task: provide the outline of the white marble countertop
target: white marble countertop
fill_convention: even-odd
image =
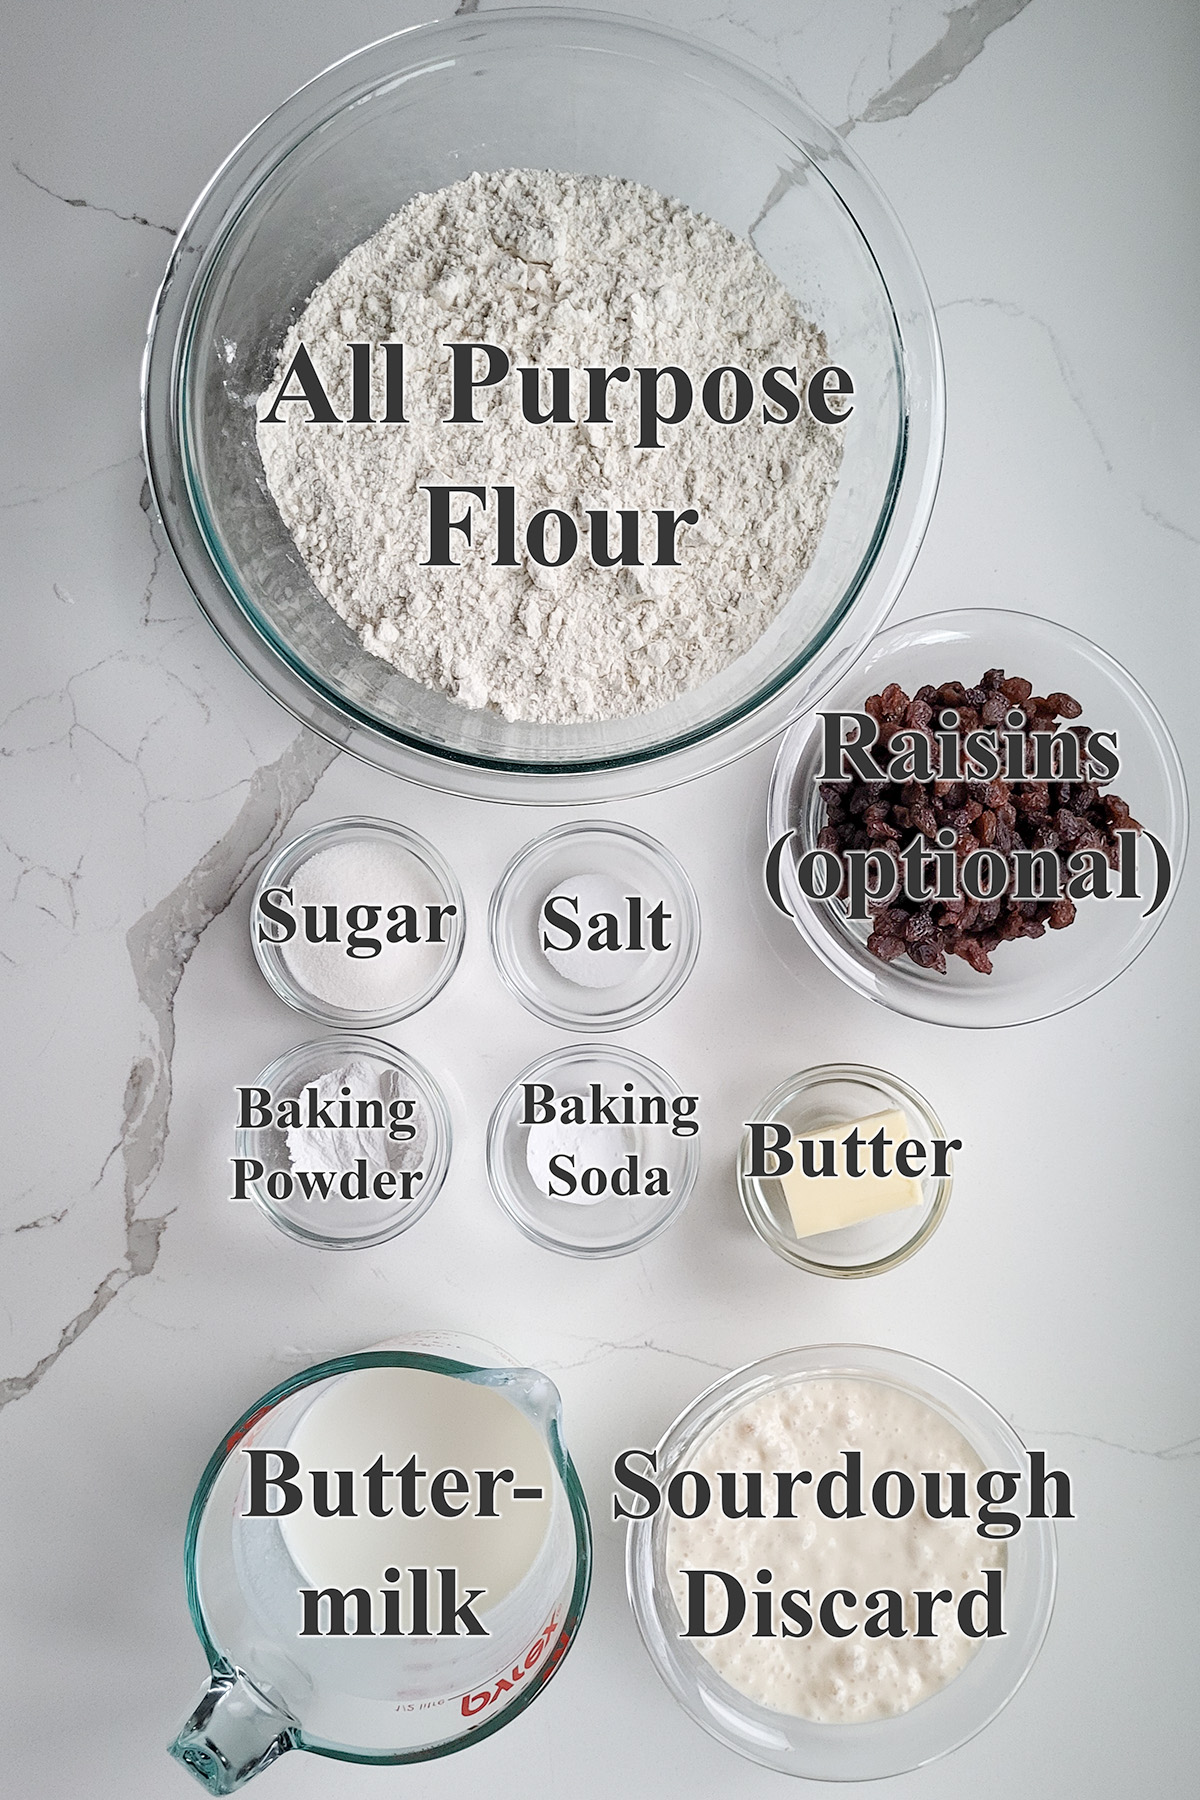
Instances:
[[[785,1796],[789,1783],[718,1748],[677,1709],[645,1659],[627,1606],[609,1470],[618,1448],[650,1440],[718,1372],[793,1343],[866,1339],[925,1356],[962,1377],[1074,1474],[1079,1520],[1061,1527],[1058,1612],[1034,1674],[998,1721],[955,1756],[878,1789],[901,1800],[1191,1792],[1195,1706],[1197,1216],[1194,1141],[1195,877],[1142,961],[1082,1009],[1032,1028],[963,1035],[888,1015],[840,987],[762,897],[762,805],[772,749],[684,789],[604,809],[663,838],[699,890],[706,932],[698,968],[681,996],[627,1039],[702,1093],[706,1112],[703,1175],[684,1218],[642,1254],[600,1265],[553,1257],[521,1239],[487,1195],[481,1144],[491,1104],[523,1063],[566,1038],[523,1011],[495,977],[481,924],[493,882],[515,847],[567,814],[492,807],[402,785],[310,739],[231,660],[199,614],[150,515],[138,438],[137,375],[146,315],[179,219],[228,148],[312,71],[421,14],[420,0],[172,0],[166,5],[46,0],[7,19],[4,206],[8,293],[0,508],[9,624],[2,701],[6,1162],[0,1233],[0,1452],[6,1788],[28,1800],[83,1794],[141,1800],[190,1791],[163,1753],[204,1675],[182,1593],[181,1544],[191,1490],[218,1436],[262,1390],[310,1362],[426,1326],[476,1331],[550,1373],[563,1393],[568,1440],[592,1500],[598,1546],[592,1600],[574,1652],[535,1709],[466,1756],[402,1771],[365,1770],[294,1754],[261,1778],[266,1796],[525,1794],[532,1786],[590,1796]],[[1122,659],[1155,698],[1188,755],[1200,534],[1195,431],[1199,14],[1189,0],[971,0],[952,9],[929,0],[738,0],[724,7],[628,0],[770,70],[841,127],[886,189],[922,261],[944,334],[950,404],[945,473],[930,532],[896,616],[967,603],[1025,608],[1082,630]],[[440,1074],[453,1110],[457,1147],[446,1189],[420,1225],[385,1248],[332,1258],[287,1241],[252,1207],[226,1204],[233,1086],[307,1033],[257,975],[246,926],[250,878],[280,837],[347,810],[397,816],[451,854],[474,922],[459,973],[428,1010],[386,1034]],[[931,1098],[965,1146],[950,1216],[926,1252],[878,1282],[822,1282],[777,1263],[745,1227],[730,1177],[739,1121],[789,1071],[829,1058],[895,1067]]]

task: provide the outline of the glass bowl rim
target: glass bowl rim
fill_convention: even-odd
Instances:
[[[640,1053],[624,1045],[591,1040],[562,1046],[535,1059],[506,1085],[489,1118],[485,1142],[485,1162],[489,1185],[495,1202],[523,1235],[541,1248],[585,1261],[609,1260],[644,1248],[678,1219],[691,1197],[699,1175],[701,1129],[682,1141],[684,1169],[680,1187],[670,1204],[646,1229],[614,1245],[593,1246],[574,1244],[540,1229],[514,1209],[498,1176],[501,1141],[509,1125],[508,1110],[517,1089],[527,1080],[571,1060],[581,1058],[599,1062],[607,1051],[615,1062],[644,1077],[661,1082],[664,1091],[684,1092],[669,1072]]]
[[[378,1349],[326,1359],[284,1379],[248,1408],[223,1438],[205,1466],[189,1507],[184,1546],[185,1589],[190,1619],[213,1671],[230,1666],[209,1632],[200,1598],[197,1562],[199,1538],[207,1501],[227,1460],[263,1413],[308,1385],[362,1369],[397,1367],[456,1377],[497,1372],[490,1367],[428,1352]],[[389,1766],[435,1760],[465,1748],[489,1736],[523,1712],[559,1668],[576,1637],[589,1595],[593,1560],[593,1544],[590,1515],[582,1484],[562,1437],[559,1417],[551,1420],[547,1440],[551,1458],[567,1496],[575,1539],[576,1573],[566,1617],[555,1646],[557,1652],[538,1666],[529,1687],[497,1714],[457,1738],[415,1751],[376,1754],[306,1739],[301,1726],[291,1733],[293,1747],[336,1760],[367,1765]],[[515,1366],[505,1372],[538,1374],[542,1372]],[[556,1393],[558,1386],[542,1375]]]

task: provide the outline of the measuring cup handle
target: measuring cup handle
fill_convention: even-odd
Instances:
[[[214,1795],[230,1795],[294,1745],[298,1722],[282,1709],[271,1704],[245,1677],[224,1665],[216,1668],[192,1713],[168,1751]]]

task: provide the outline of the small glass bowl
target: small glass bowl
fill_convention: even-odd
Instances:
[[[648,1018],[676,995],[694,967],[700,939],[699,907],[692,884],[676,858],[655,839],[624,825],[595,821],[561,826],[526,845],[510,862],[493,894],[489,914],[489,934],[496,965],[504,981],[528,1010],[554,1025],[600,1031],[621,1029]],[[590,986],[562,974],[542,948],[542,905],[567,883],[589,876],[600,877],[612,890],[611,905],[618,910],[630,895],[643,899],[641,937],[647,939],[646,917],[657,903],[666,903],[670,938],[669,950],[596,952],[613,958],[615,979],[607,986]],[[587,914],[582,900],[565,914],[587,933]],[[622,938],[628,937],[628,916],[618,912]]]
[[[748,1760],[798,1778],[833,1781],[868,1780],[896,1776],[941,1757],[968,1741],[995,1718],[1023,1683],[1043,1644],[1053,1608],[1057,1562],[1054,1528],[1050,1519],[1027,1518],[1016,1536],[1005,1540],[1005,1636],[984,1644],[956,1677],[911,1710],[892,1717],[848,1724],[818,1722],[764,1707],[730,1686],[680,1632],[681,1623],[665,1566],[668,1509],[664,1504],[653,1517],[630,1522],[626,1551],[627,1587],[636,1622],[656,1670],[685,1712],[713,1737]],[[661,1491],[720,1422],[758,1397],[806,1378],[864,1378],[913,1396],[943,1416],[974,1449],[986,1468],[1021,1470],[1026,1449],[1007,1422],[984,1399],[948,1373],[908,1355],[880,1347],[842,1344],[793,1349],[739,1369],[709,1388],[678,1417],[658,1445],[654,1478]]]
[[[624,1047],[604,1043],[567,1046],[530,1064],[511,1084],[491,1114],[486,1143],[487,1170],[495,1198],[525,1236],[545,1248],[583,1258],[610,1258],[638,1249],[660,1234],[679,1215],[694,1186],[700,1162],[699,1132],[678,1136],[669,1124],[682,1091],[663,1069]],[[604,1156],[604,1163],[575,1162],[573,1173],[582,1186],[591,1168],[620,1169],[632,1151],[637,1157],[643,1192],[627,1195],[606,1191],[587,1201],[549,1196],[536,1182],[529,1161],[539,1153],[534,1133],[549,1127],[522,1123],[524,1084],[535,1083],[551,1086],[556,1108],[564,1094],[590,1095],[591,1084],[600,1084],[602,1103],[612,1096],[623,1101],[628,1081],[637,1113],[643,1096],[662,1098],[667,1124],[555,1126],[562,1137],[563,1151],[551,1149],[545,1153]],[[643,1191],[648,1168],[666,1169],[667,1192],[650,1194]],[[582,1136],[582,1152],[569,1149],[577,1131]],[[612,1148],[599,1134],[611,1134]]]
[[[960,958],[950,956],[945,974],[919,967],[905,955],[885,964],[866,950],[870,922],[851,922],[841,902],[809,900],[797,880],[797,857],[815,846],[825,812],[817,789],[822,747],[821,716],[809,712],[784,736],[768,793],[768,842],[774,846],[789,831],[796,833],[779,866],[780,890],[799,931],[821,961],[856,991],[897,1012],[934,1023],[983,1028],[1029,1023],[1058,1014],[1098,993],[1133,962],[1157,931],[1179,886],[1187,843],[1188,807],[1181,762],[1164,720],[1131,675],[1106,652],[1071,630],[1035,616],[1005,610],[967,609],[919,617],[879,633],[853,668],[821,702],[821,711],[860,710],[865,699],[895,681],[911,696],[920,685],[958,679],[973,683],[990,666],[1033,681],[1035,693],[1066,692],[1081,702],[1083,725],[1117,733],[1122,768],[1109,787],[1124,798],[1144,829],[1138,845],[1139,882],[1144,896],[1155,893],[1155,852],[1147,834],[1153,833],[1165,846],[1173,873],[1168,899],[1149,917],[1143,916],[1149,900],[1084,901],[1072,926],[1034,941],[1003,942],[994,953],[992,975],[979,974]]]
[[[458,880],[441,855],[419,835],[392,821],[368,817],[350,816],[324,822],[285,845],[269,863],[259,882],[250,911],[251,940],[256,960],[270,987],[292,1008],[327,1025],[374,1028],[393,1023],[420,1010],[446,985],[461,956],[465,932],[465,906]],[[288,886],[305,864],[316,855],[344,843],[372,841],[400,853],[420,889],[419,908],[432,904],[455,909],[443,920],[446,936],[441,956],[424,981],[400,998],[371,1009],[350,1009],[332,1003],[304,986],[290,965],[285,944],[260,935],[264,927],[259,904],[270,890]],[[358,960],[358,970],[388,967],[391,955],[404,955],[409,946],[387,946],[377,958]],[[352,896],[348,904],[392,905],[405,903],[405,894]],[[331,958],[346,954],[340,945],[330,947]],[[372,934],[378,938],[387,928],[386,917]]]
[[[901,1264],[927,1243],[946,1213],[953,1183],[952,1156],[946,1176],[923,1176],[921,1205],[873,1217],[836,1230],[799,1239],[795,1233],[781,1182],[775,1178],[757,1178],[748,1172],[750,1137],[746,1132],[739,1153],[737,1176],[742,1205],[756,1234],[781,1258],[814,1274],[848,1279],[880,1274]],[[778,1121],[790,1127],[794,1136],[857,1119],[894,1107],[905,1113],[910,1134],[927,1144],[947,1136],[936,1114],[916,1089],[884,1071],[854,1063],[815,1066],[782,1082],[754,1112],[755,1121]]]
[[[296,1241],[326,1249],[343,1250],[376,1246],[404,1232],[427,1212],[444,1183],[451,1155],[452,1129],[448,1106],[439,1085],[420,1063],[383,1041],[366,1036],[342,1035],[296,1046],[277,1059],[258,1078],[257,1086],[269,1090],[274,1100],[301,1097],[304,1089],[350,1061],[366,1061],[384,1080],[391,1073],[399,1090],[394,1098],[415,1100],[416,1137],[393,1143],[381,1129],[370,1133],[388,1159],[379,1165],[400,1172],[411,1170],[418,1156],[424,1173],[411,1198],[349,1200],[339,1197],[313,1201],[297,1195],[276,1199],[265,1186],[273,1169],[292,1169],[285,1131],[274,1125],[236,1129],[236,1156],[257,1159],[266,1165],[263,1177],[250,1183],[254,1200],[278,1228]]]

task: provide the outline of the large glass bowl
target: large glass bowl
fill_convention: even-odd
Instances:
[[[144,440],[152,490],[171,544],[201,606],[231,650],[275,697],[315,731],[378,766],[431,785],[484,797],[557,802],[641,792],[700,774],[758,746],[828,687],[887,613],[915,558],[933,503],[941,457],[944,405],[939,345],[930,301],[912,254],[885,201],[837,136],[789,94],[749,68],[672,31],[582,11],[537,7],[466,16],[414,28],[359,51],[300,89],[242,142],[206,188],[181,231],[152,315],[143,373]],[[345,256],[414,196],[481,171],[530,166],[628,178],[675,196],[753,242],[856,383],[838,482],[813,563],[757,645],[718,676],[655,711],[621,719],[560,725],[520,722],[458,705],[370,655],[316,589],[266,487],[255,438],[255,400],[270,381],[281,341],[314,289]]]
[[[632,1521],[627,1536],[626,1572],[630,1600],[641,1635],[657,1671],[679,1704],[711,1735],[752,1762],[809,1780],[861,1781],[898,1775],[945,1755],[977,1734],[1002,1710],[1025,1679],[1043,1643],[1052,1612],[1056,1579],[1054,1526],[1048,1518],[1027,1517],[1016,1536],[1005,1540],[1006,1568],[1004,1580],[1006,1635],[984,1645],[955,1678],[905,1713],[860,1723],[823,1723],[764,1707],[726,1683],[689,1640],[683,1638],[665,1558],[669,1510],[664,1504],[653,1517]],[[809,1378],[843,1377],[875,1383],[913,1396],[944,1417],[974,1449],[987,1469],[1023,1470],[1025,1449],[1007,1422],[977,1393],[935,1366],[887,1348],[846,1344],[809,1347],[783,1352],[733,1372],[700,1395],[670,1427],[658,1447],[654,1478],[662,1491],[719,1423],[759,1397]]]
[[[771,845],[795,831],[780,861],[780,892],[807,944],[828,967],[858,992],[901,1014],[935,1023],[982,1028],[1028,1023],[1055,1015],[1101,991],[1133,962],[1157,931],[1180,883],[1188,836],[1188,804],[1180,759],[1165,722],[1132,676],[1106,652],[1080,635],[1032,615],[992,609],[968,609],[919,617],[879,633],[847,676],[820,702],[823,711],[860,709],[866,698],[896,681],[910,696],[924,683],[975,682],[991,666],[1033,681],[1035,693],[1066,692],[1082,704],[1081,725],[1117,733],[1121,770],[1105,790],[1122,796],[1144,829],[1137,848],[1139,899],[1082,900],[1074,924],[1032,941],[1001,942],[993,954],[993,973],[979,974],[960,958],[949,956],[945,974],[919,967],[905,955],[885,964],[865,948],[871,923],[851,921],[840,901],[807,899],[797,879],[798,857],[816,845],[825,814],[817,777],[821,762],[822,724],[817,714],[796,722],[780,746],[768,793],[768,834]],[[1164,848],[1173,874],[1163,903],[1151,908],[1160,874],[1151,833]]]

